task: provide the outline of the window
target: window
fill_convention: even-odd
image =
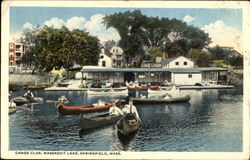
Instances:
[[[105,67],[106,65],[106,61],[102,61],[102,66]]]
[[[192,78],[192,74],[188,74],[188,78]]]
[[[187,62],[182,63],[185,65],[187,65]]]
[[[179,62],[175,62],[175,65],[179,65]]]
[[[105,57],[103,56],[102,54],[100,57],[101,59]]]

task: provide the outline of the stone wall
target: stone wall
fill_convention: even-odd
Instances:
[[[48,84],[54,81],[55,75],[50,74],[44,75],[40,75],[24,74],[9,74],[9,84],[21,84],[19,85],[24,84],[22,85],[29,84],[33,84],[37,85]]]

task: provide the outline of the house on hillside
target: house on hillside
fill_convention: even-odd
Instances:
[[[99,60],[98,65],[99,67],[103,67],[112,68],[112,53],[108,52],[110,51],[108,50],[104,47],[101,47],[101,52],[99,56]]]
[[[116,46],[113,46],[110,50],[111,55],[112,53],[111,57],[113,62],[112,63],[112,67],[122,67],[124,66],[123,59],[123,51],[120,47]]]
[[[178,56],[180,57],[170,58],[162,60],[162,67],[165,68],[194,68],[194,62],[185,57],[182,56]]]
[[[103,46],[101,48],[101,52],[99,56],[99,59],[98,66],[102,67],[113,68],[122,67],[124,66],[123,57],[123,50],[119,47],[116,46],[112,47],[110,51],[108,50]]]

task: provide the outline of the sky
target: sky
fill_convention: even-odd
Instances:
[[[21,34],[25,28],[31,28],[38,25],[41,26],[47,25],[48,26],[54,26],[55,28],[59,28],[65,26],[71,30],[74,29],[84,29],[94,36],[97,36],[102,43],[108,40],[113,40],[118,41],[120,37],[117,31],[113,28],[106,28],[102,23],[103,17],[119,12],[124,12],[128,10],[133,11],[136,9],[140,9],[143,15],[151,17],[160,17],[158,18],[166,17],[171,19],[175,18],[183,21],[190,25],[201,28],[205,32],[209,34],[209,36],[212,40],[210,47],[217,45],[234,47],[238,51],[242,51],[241,45],[242,43],[242,9],[212,9],[174,8],[91,8],[81,7],[83,8],[75,7],[10,7],[10,41],[15,41]]]

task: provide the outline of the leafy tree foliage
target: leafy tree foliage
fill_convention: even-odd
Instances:
[[[228,61],[231,66],[235,66],[235,68],[243,68],[243,56],[235,56],[228,58]]]
[[[33,65],[35,66],[35,70],[45,71],[48,72],[55,67],[63,67],[67,69],[71,68],[75,63],[82,65],[93,65],[97,64],[98,60],[98,55],[100,50],[99,47],[99,40],[95,37],[90,36],[89,34],[83,31],[76,29],[70,32],[65,26],[60,29],[56,29],[52,27],[45,26],[38,34],[36,34],[33,40],[31,34],[27,34],[23,41],[28,42],[27,39],[32,39],[33,42],[27,55],[23,60],[27,62],[27,57],[29,56],[33,57]]]
[[[223,51],[223,47],[222,49],[221,47],[217,45],[217,46],[214,47],[209,49],[209,51],[211,54],[213,60],[223,60],[226,56],[228,52],[224,50]]]
[[[150,60],[155,62],[157,56],[158,57],[162,57],[162,50],[158,47],[154,47],[156,48],[150,48],[148,52],[150,56]]]
[[[208,55],[200,49],[191,49],[188,54],[188,57],[191,58],[198,67],[207,67],[211,59],[209,55]]]
[[[123,49],[126,56],[128,60],[138,55],[142,55],[146,53],[146,52],[143,48],[147,47],[148,49],[153,48],[159,48],[166,52],[172,52],[173,56],[182,55],[186,55],[191,48],[200,49],[209,44],[210,42],[208,35],[198,28],[191,26],[189,26],[185,23],[179,20],[175,19],[162,18],[154,17],[148,17],[142,14],[139,9],[132,12],[128,11],[121,13],[116,13],[112,15],[104,17],[104,22],[107,27],[113,27],[117,30],[120,35],[121,39],[119,44]]]

